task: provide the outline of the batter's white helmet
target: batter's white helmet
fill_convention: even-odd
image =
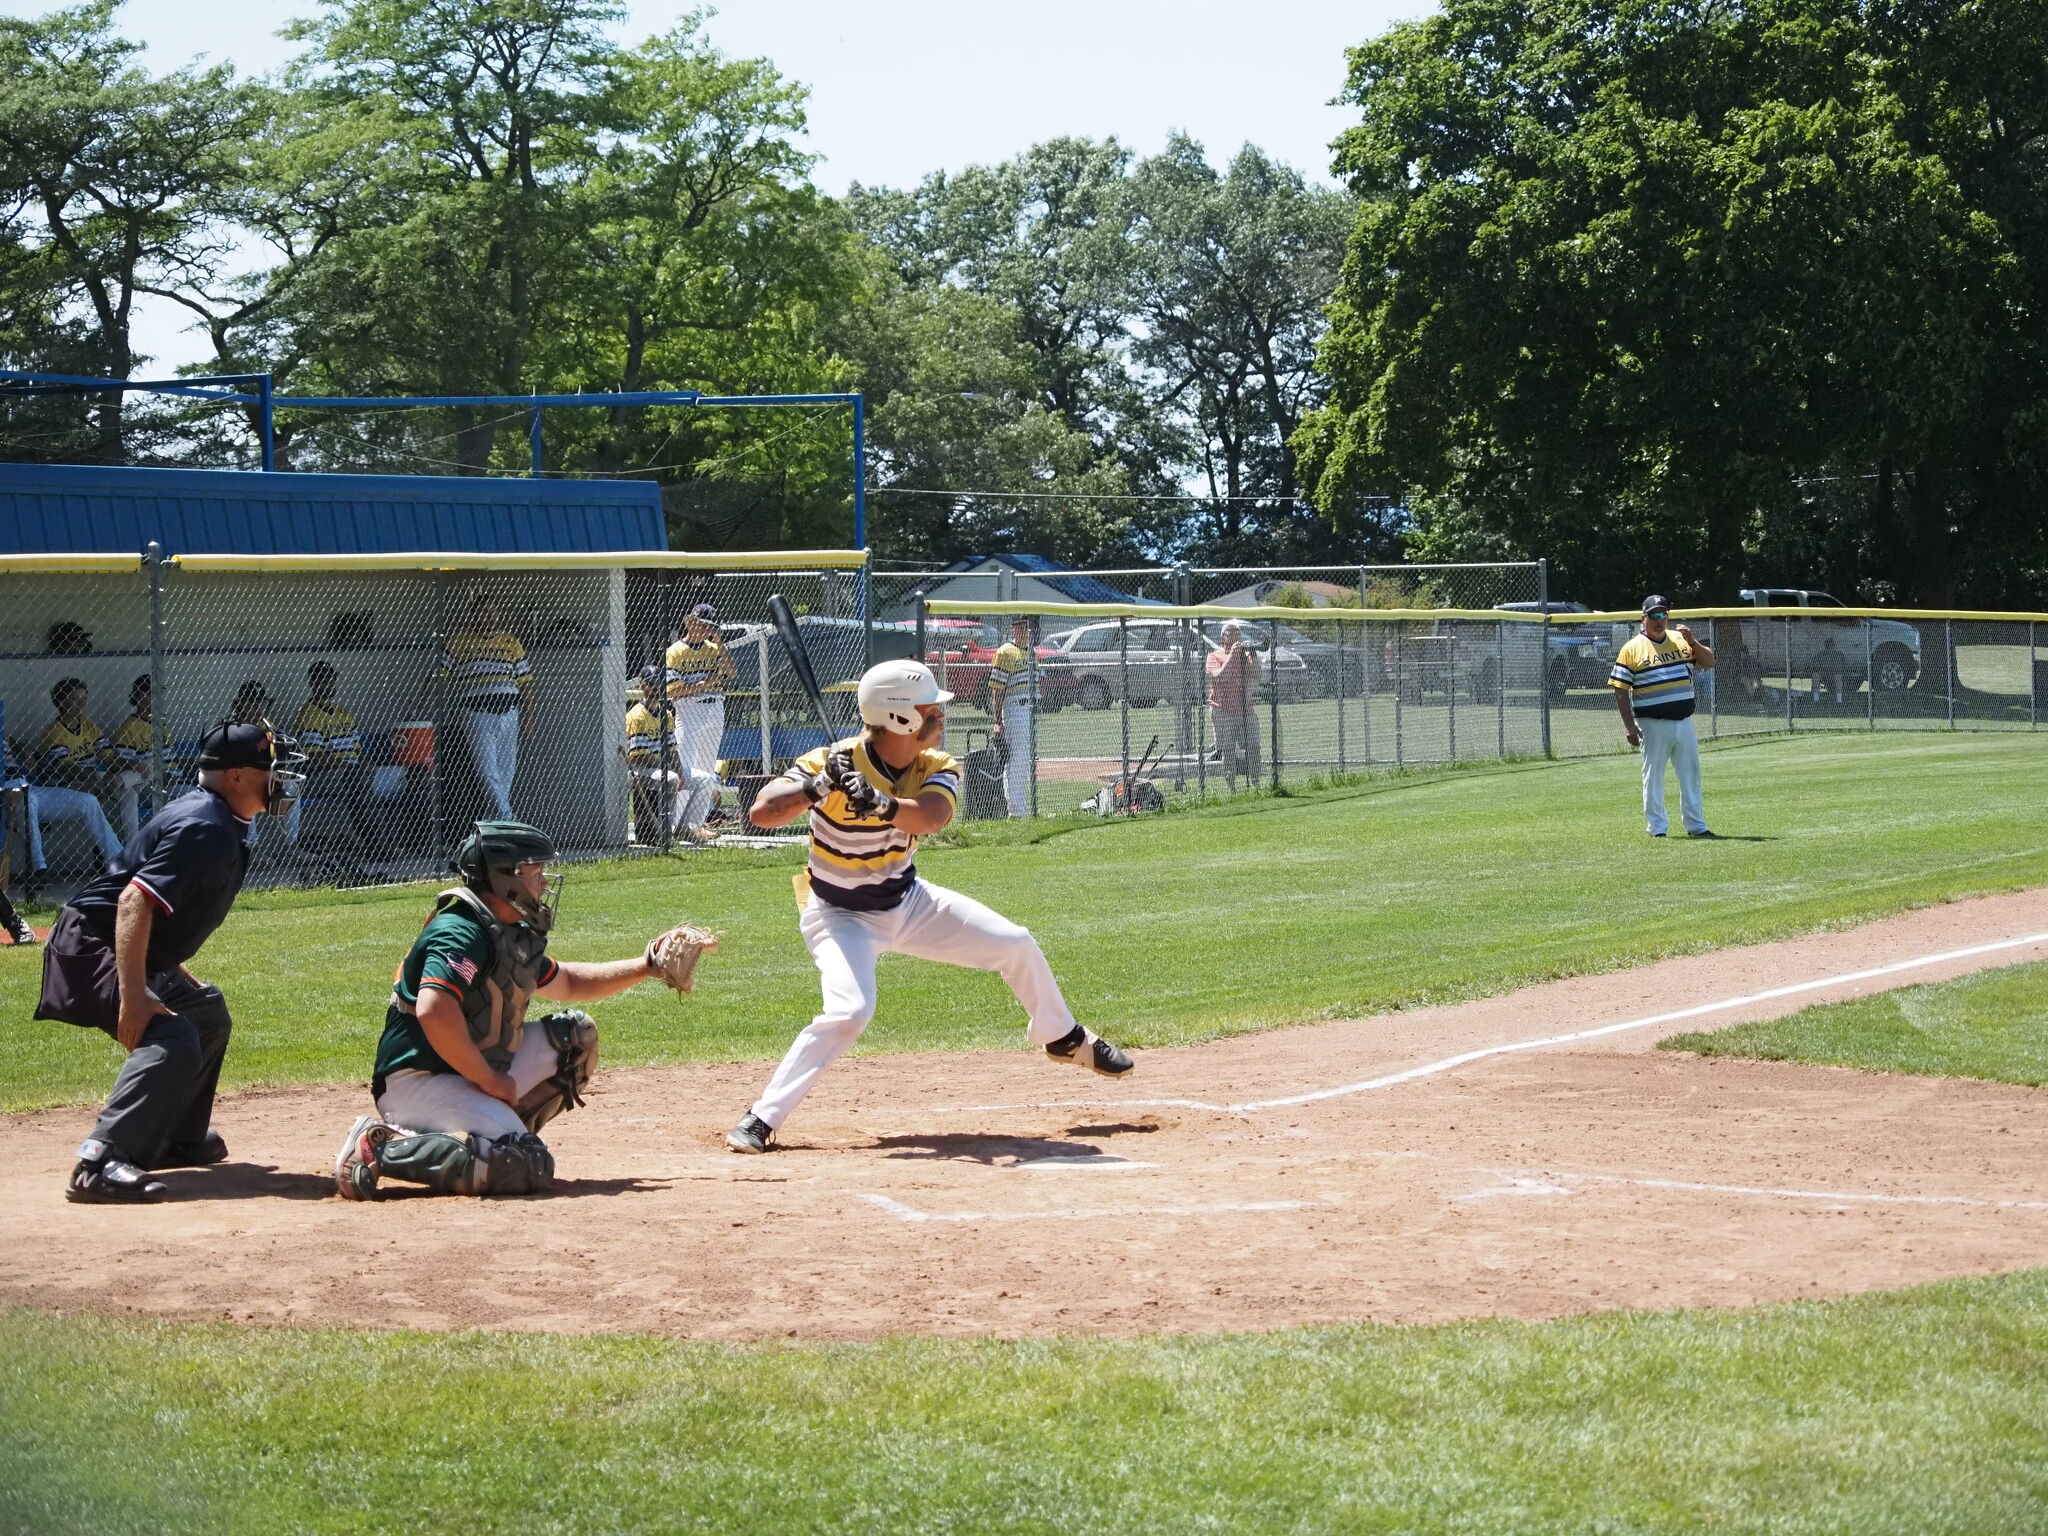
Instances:
[[[916,706],[947,703],[955,696],[939,687],[931,669],[916,661],[907,659],[881,662],[863,674],[856,689],[861,720],[870,727],[902,734],[915,734],[922,724]]]

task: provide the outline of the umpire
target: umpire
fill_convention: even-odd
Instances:
[[[104,1030],[130,1053],[70,1176],[66,1199],[84,1203],[144,1203],[163,1199],[167,1186],[146,1176],[148,1169],[218,1163],[227,1156],[226,1144],[209,1125],[216,1086],[232,1027],[221,991],[194,978],[184,966],[226,917],[248,871],[251,823],[259,813],[282,814],[302,781],[295,744],[264,723],[222,722],[201,737],[197,788],[173,802],[138,830],[108,867],[61,910],[45,951],[42,991],[35,1017]]]

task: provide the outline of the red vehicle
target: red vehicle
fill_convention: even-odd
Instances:
[[[987,686],[997,648],[1008,638],[991,625],[970,620],[936,619],[928,620],[926,662],[941,679],[941,684],[962,701],[985,711],[988,707]],[[1042,643],[1035,648],[1040,665],[1037,678],[1040,707],[1051,712],[1075,700],[1077,681],[1070,667],[1060,664],[1062,653],[1056,648]]]

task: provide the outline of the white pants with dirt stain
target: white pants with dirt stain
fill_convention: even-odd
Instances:
[[[1076,1022],[1036,941],[1026,929],[964,895],[917,880],[900,906],[886,912],[854,912],[831,906],[813,895],[801,914],[800,931],[821,977],[822,1010],[791,1045],[751,1113],[779,1130],[827,1067],[859,1037],[875,1012],[879,956],[892,952],[1000,974],[1028,1014],[1027,1037],[1035,1045],[1049,1044],[1072,1032]]]
[[[403,1070],[388,1075],[384,1093],[375,1102],[384,1121],[411,1133],[440,1132],[493,1139],[521,1134],[527,1129],[511,1105],[486,1093],[459,1073]],[[509,1067],[521,1098],[557,1073],[561,1057],[544,1030],[530,1020]]]
[[[1675,768],[1679,782],[1682,822],[1688,833],[1708,830],[1703,808],[1699,746],[1693,721],[1636,717],[1642,740],[1643,803],[1648,833],[1661,836],[1669,830],[1665,796],[1665,773],[1667,765]]]

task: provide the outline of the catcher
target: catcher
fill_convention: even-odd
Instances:
[[[443,892],[395,977],[371,1084],[378,1114],[358,1117],[334,1159],[339,1194],[349,1200],[376,1200],[383,1176],[423,1184],[438,1192],[475,1195],[544,1194],[552,1185],[555,1160],[537,1133],[554,1115],[579,1105],[597,1061],[598,1028],[586,1013],[571,1008],[528,1022],[527,1005],[535,995],[566,1004],[603,999],[656,975],[679,992],[691,990],[697,958],[718,942],[713,934],[684,924],[652,941],[642,956],[602,963],[559,962],[545,954],[562,883],[547,867],[557,851],[545,833],[521,822],[480,821],[455,856],[464,884]]]

